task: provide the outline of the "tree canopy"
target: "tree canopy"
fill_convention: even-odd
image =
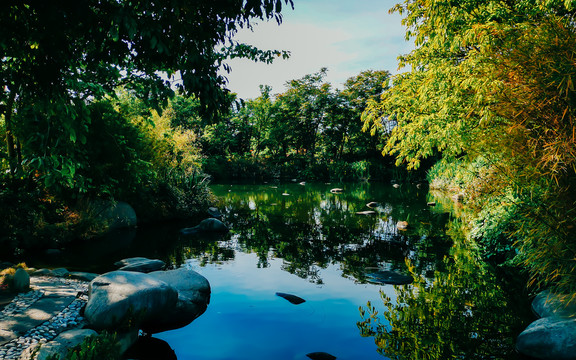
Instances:
[[[412,69],[393,78],[393,86],[377,101],[372,101],[364,115],[366,126],[380,127],[384,118],[398,123],[388,138],[384,152],[395,155],[398,162],[417,169],[422,159],[440,154],[444,162],[464,164],[460,171],[470,172],[471,181],[465,190],[471,200],[481,207],[489,201],[514,212],[512,225],[505,236],[514,236],[520,256],[539,282],[558,286],[573,294],[576,268],[573,240],[576,236],[572,224],[576,208],[576,157],[574,83],[576,72],[573,50],[576,46],[575,1],[471,0],[467,1],[407,0],[392,9],[403,15],[408,39],[414,39],[415,50],[401,58],[401,62]]]
[[[254,19],[281,21],[282,4],[293,5],[291,0],[215,0],[158,2],[147,0],[115,1],[108,0],[68,1],[57,2],[32,0],[28,1],[5,1],[0,4],[0,21],[3,27],[0,38],[0,115],[3,119],[7,153],[4,161],[8,162],[12,174],[20,170],[20,176],[37,171],[48,184],[63,184],[67,187],[81,188],[80,182],[71,180],[82,165],[82,150],[75,145],[85,144],[91,120],[88,106],[92,101],[114,96],[118,86],[133,92],[150,106],[156,108],[174,94],[174,83],[182,94],[197,96],[204,109],[215,109],[226,104],[225,78],[218,72],[221,66],[229,70],[224,60],[235,57],[245,57],[255,60],[268,62],[278,56],[289,56],[286,52],[274,50],[261,50],[247,44],[238,43],[233,37],[238,29],[249,27]],[[174,82],[176,73],[180,76],[179,82]]]

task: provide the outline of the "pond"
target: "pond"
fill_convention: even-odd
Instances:
[[[179,228],[195,225],[194,220],[181,224],[140,228],[135,234],[130,232],[106,239],[96,248],[91,244],[90,261],[80,255],[86,250],[76,249],[77,256],[69,257],[65,265],[80,270],[106,271],[113,262],[123,257],[144,256],[160,258],[172,264],[186,266],[199,272],[209,280],[212,288],[211,302],[205,314],[186,327],[153,335],[171,346],[178,360],[267,359],[302,359],[329,354],[339,359],[383,359],[389,358],[422,359],[521,359],[514,349],[514,338],[530,320],[529,305],[520,281],[513,275],[497,271],[482,263],[461,234],[450,214],[455,205],[449,200],[432,197],[426,189],[408,184],[291,184],[212,185],[223,220],[232,230],[226,235],[179,235]],[[406,221],[409,225],[405,231],[396,228],[397,221]],[[373,208],[366,207],[368,202],[377,202]],[[331,192],[335,187],[343,190]]]

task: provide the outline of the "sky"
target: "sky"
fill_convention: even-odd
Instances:
[[[228,88],[244,100],[260,96],[259,85],[271,85],[273,94],[285,92],[285,82],[317,72],[323,67],[329,68],[326,80],[336,88],[342,89],[345,80],[365,70],[387,70],[394,74],[399,73],[397,56],[410,52],[412,45],[404,39],[405,29],[401,24],[401,16],[397,14],[389,14],[388,10],[399,1],[396,0],[294,0],[294,11],[288,5],[282,9],[283,21],[280,26],[274,21],[257,23],[252,31],[243,30],[236,35],[236,40],[254,45],[262,49],[286,50],[292,52],[289,60],[277,59],[273,64],[257,63],[244,59],[233,59],[228,62],[232,68],[232,72],[224,75],[229,79]]]

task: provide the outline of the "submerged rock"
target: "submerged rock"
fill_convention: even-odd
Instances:
[[[313,360],[332,360],[337,359],[336,357],[328,353],[324,352],[312,352],[314,353],[310,353],[306,354],[307,357]]]
[[[387,270],[375,271],[377,272],[367,273],[366,275],[368,282],[375,284],[403,285],[412,283],[414,279],[410,275],[406,275]]]
[[[158,259],[150,259],[143,257],[134,257],[121,260],[115,263],[116,266],[120,266],[119,270],[126,271],[130,271],[146,273],[160,270],[164,268],[166,264],[162,261]]]
[[[305,302],[305,300],[295,295],[280,292],[276,292],[276,296],[282,297],[291,303],[297,305]]]
[[[519,352],[529,356],[545,360],[576,360],[576,319],[571,318],[553,317],[547,317],[536,320],[532,323],[518,336],[516,346]]]
[[[181,229],[180,232],[185,235],[193,234],[203,232],[207,232],[224,233],[229,231],[229,228],[221,221],[217,219],[213,218],[209,218],[201,221],[198,225],[194,227]]]

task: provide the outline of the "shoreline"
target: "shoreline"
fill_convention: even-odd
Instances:
[[[18,294],[0,312],[0,360],[12,360],[19,359],[25,350],[35,345],[49,342],[62,332],[84,327],[84,319],[80,314],[81,309],[85,306],[88,298],[87,293],[89,282],[51,276],[30,276],[30,291]]]

